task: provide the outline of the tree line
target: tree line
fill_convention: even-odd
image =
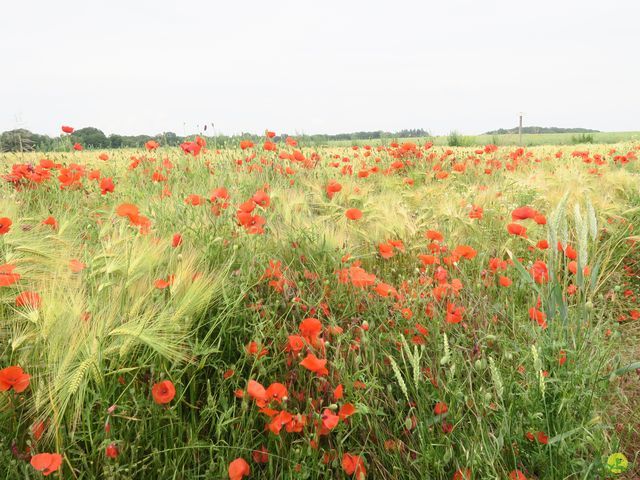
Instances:
[[[522,128],[522,134],[535,134],[558,133],[598,133],[598,130],[583,128],[574,128],[552,127],[527,126]],[[519,130],[518,126],[513,128],[507,129],[502,128],[484,133],[483,135],[492,135],[515,134],[519,134]]]
[[[108,136],[102,131],[94,127],[84,127],[76,130],[69,135],[54,137],[34,133],[26,129],[16,129],[0,133],[0,151],[7,152],[49,151],[65,150],[69,148],[69,144],[80,143],[85,149],[101,149],[142,148],[147,141],[154,140],[165,146],[177,146],[193,137],[180,136],[173,132],[166,132],[152,136],[148,135],[128,135],[112,134]],[[364,140],[425,137],[429,136],[429,132],[423,129],[404,129],[396,132],[374,131],[368,131],[334,134],[295,135],[295,138],[306,143],[321,145],[336,140]],[[238,135],[218,135],[212,136],[202,135],[210,146],[223,148],[228,145],[236,145],[242,138],[258,142],[262,136],[254,134],[243,133]],[[275,137],[276,141],[286,139],[289,135],[283,134]]]

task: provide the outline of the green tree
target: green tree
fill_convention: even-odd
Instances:
[[[39,136],[23,128],[7,131],[0,134],[0,151],[5,152],[30,152],[37,149],[37,138]]]
[[[104,133],[100,130],[94,127],[87,127],[76,130],[71,136],[72,142],[77,142],[81,144],[86,148],[108,148],[111,144],[111,143]]]
[[[111,148],[121,148],[123,145],[123,137],[117,134],[113,134],[108,137],[109,143]]]

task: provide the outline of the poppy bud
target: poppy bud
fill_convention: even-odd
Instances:
[[[115,443],[112,443],[106,447],[105,453],[108,458],[110,458],[114,459],[118,457],[119,453],[119,451]]]

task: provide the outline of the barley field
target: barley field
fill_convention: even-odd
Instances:
[[[260,143],[246,140],[231,148],[217,149],[198,136],[174,149],[149,141],[144,149],[96,151],[69,144],[64,152],[0,155],[0,478],[131,479],[538,479],[639,478],[640,364],[640,142],[609,145],[445,147],[426,141],[313,147],[266,132]]]

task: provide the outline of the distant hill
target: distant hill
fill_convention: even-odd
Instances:
[[[528,126],[522,128],[522,134],[535,134],[558,133],[595,133],[599,132],[598,130],[582,128],[571,128],[549,127]],[[510,129],[501,129],[487,132],[483,135],[518,134],[518,126]]]

